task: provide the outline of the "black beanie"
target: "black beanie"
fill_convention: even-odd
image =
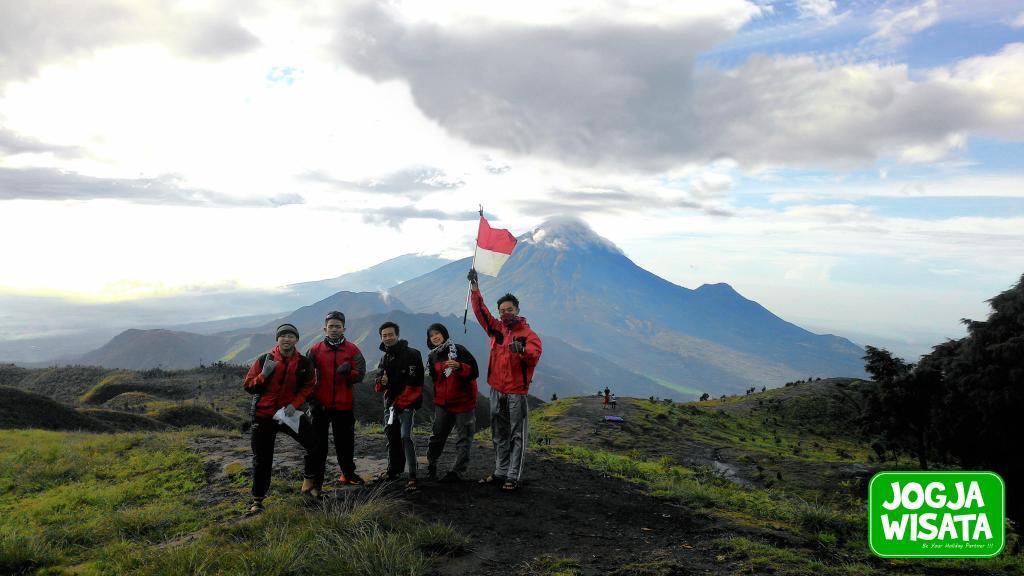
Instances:
[[[432,348],[434,347],[430,342],[430,332],[435,331],[439,332],[444,338],[447,341],[449,338],[449,332],[443,324],[439,323],[433,323],[428,327],[427,332],[427,340],[428,348]]]
[[[289,323],[285,323],[278,326],[276,333],[275,338],[277,338],[286,333],[292,333],[298,340],[299,336],[299,333],[296,327]]]

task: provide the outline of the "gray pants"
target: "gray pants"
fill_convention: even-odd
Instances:
[[[494,475],[518,481],[522,477],[528,440],[528,408],[526,395],[504,394],[492,389],[490,395],[492,436],[495,453],[495,462]]]
[[[385,411],[385,432],[389,457],[388,474],[394,476],[400,475],[407,466],[410,478],[416,478],[416,460],[415,447],[412,435],[415,411],[414,409],[394,409],[394,415],[389,424],[390,412]]]
[[[466,473],[470,458],[473,436],[475,432],[475,410],[456,414],[448,412],[439,406],[435,406],[432,434],[429,440],[427,458],[430,469],[436,469],[437,462],[441,455],[448,437],[454,427],[456,433],[456,459],[450,471],[461,475]]]

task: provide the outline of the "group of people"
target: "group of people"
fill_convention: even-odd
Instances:
[[[280,431],[296,440],[303,449],[303,495],[318,498],[324,485],[329,436],[332,432],[340,470],[339,485],[362,485],[366,481],[357,473],[354,458],[355,420],[352,401],[355,387],[367,374],[366,360],[357,345],[345,338],[345,315],[333,310],[324,318],[323,339],[311,346],[305,354],[298,352],[299,331],[292,323],[281,324],[276,331],[276,346],[253,362],[244,379],[244,389],[252,394],[252,435],[253,473],[251,515],[261,512],[269,489],[276,436]],[[480,371],[476,360],[465,347],[454,342],[445,326],[437,322],[428,328],[426,338],[428,357],[424,365],[421,352],[400,337],[400,325],[389,321],[379,327],[381,357],[373,384],[374,391],[382,395],[385,408],[384,424],[389,466],[377,476],[377,480],[396,480],[408,469],[407,492],[419,489],[413,429],[415,412],[421,408],[425,374],[429,374],[434,390],[433,426],[427,449],[428,479],[438,479],[437,465],[448,438],[455,431],[455,463],[438,481],[458,482],[467,474],[476,426],[477,379]],[[490,338],[487,382],[490,388],[490,416],[495,459],[493,471],[478,482],[499,485],[505,491],[516,491],[520,486],[528,441],[528,414],[527,393],[542,352],[541,340],[519,313],[519,301],[510,293],[497,300],[499,317],[495,318],[484,303],[475,269],[468,273],[471,302],[476,318]],[[301,410],[297,428],[287,424]]]

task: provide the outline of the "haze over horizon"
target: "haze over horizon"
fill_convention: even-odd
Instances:
[[[531,2],[492,6],[469,2],[252,3],[34,2],[31,6],[0,0],[5,5],[0,55],[0,242],[9,247],[0,286],[0,339],[22,338],[33,320],[66,298],[91,302],[137,301],[159,296],[239,290],[256,291],[358,271],[403,253],[462,258],[471,253],[479,203],[495,225],[522,235],[553,215],[576,214],[643,268],[684,287],[725,282],[787,321],[908,354],[965,334],[960,318],[985,319],[988,299],[1016,283],[1024,269],[1024,9],[1012,2],[737,0],[695,5],[647,0]]]

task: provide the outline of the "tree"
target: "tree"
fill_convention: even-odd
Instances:
[[[930,368],[920,369],[894,356],[887,350],[866,345],[865,369],[880,386],[868,397],[864,421],[867,431],[881,435],[889,443],[916,454],[922,469],[928,469],[929,451],[929,439],[932,423],[932,398],[941,380],[940,375]]]
[[[1003,477],[1010,493],[1017,491],[1024,480],[1024,459],[1018,458],[1019,449],[1011,439],[1024,437],[1024,278],[1023,274],[1015,286],[989,300],[992,310],[986,321],[963,320],[968,332],[967,337],[938,344],[914,366],[894,357],[884,349],[866,347],[865,369],[879,385],[869,396],[864,416],[865,430],[880,434],[889,450],[895,446],[915,451],[924,469],[930,459],[957,465],[968,470],[993,470]],[[1020,499],[1010,499],[1008,514],[1019,518],[1024,509]]]

